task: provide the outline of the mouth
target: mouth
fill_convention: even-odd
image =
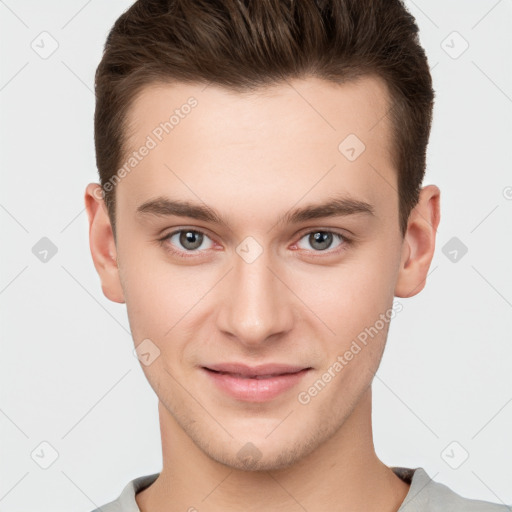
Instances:
[[[241,401],[252,402],[266,402],[289,390],[298,384],[305,374],[312,370],[312,367],[294,366],[279,364],[269,364],[252,367],[236,363],[225,363],[217,365],[204,366],[200,368],[221,392]]]
[[[220,375],[229,375],[235,378],[250,379],[258,379],[256,380],[265,379],[281,376],[284,375],[290,375],[292,372],[285,374],[278,374],[256,375],[246,375],[235,373],[225,372],[221,372],[213,370],[209,370]]]

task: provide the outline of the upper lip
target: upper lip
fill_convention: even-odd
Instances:
[[[302,370],[311,368],[308,367],[274,363],[258,365],[253,367],[240,363],[223,363],[205,366],[204,368],[215,371],[251,377],[253,376],[272,375],[278,375],[296,373]]]

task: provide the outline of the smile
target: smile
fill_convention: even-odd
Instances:
[[[273,399],[297,385],[312,368],[294,367],[279,365],[268,365],[252,368],[242,365],[233,364],[229,365],[217,365],[213,367],[202,367],[201,369],[219,391],[237,400],[249,402],[265,402]]]

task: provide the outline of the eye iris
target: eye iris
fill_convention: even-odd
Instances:
[[[326,232],[318,232],[310,234],[309,239],[312,247],[321,250],[325,250],[330,246],[332,242],[333,234]],[[315,246],[318,242],[321,246]]]
[[[180,235],[179,240],[181,245],[187,249],[192,250],[196,249],[201,246],[203,239],[203,234],[193,231],[183,231]],[[188,245],[191,244],[192,246]]]

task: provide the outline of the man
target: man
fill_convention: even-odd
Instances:
[[[440,192],[435,185],[422,186],[434,95],[426,56],[417,39],[417,25],[399,0],[289,0],[241,1],[139,0],[118,19],[109,36],[96,76],[95,141],[101,184],[88,184],[85,197],[90,227],[91,253],[107,298],[126,305],[136,350],[148,380],[158,397],[163,456],[163,471],[130,481],[119,498],[100,510],[133,512],[262,510],[278,511],[505,511],[508,507],[463,498],[430,478],[422,468],[390,468],[378,459],[373,446],[371,418],[371,383],[382,356],[391,319],[401,307],[393,298],[411,297],[423,289],[435,248]]]

